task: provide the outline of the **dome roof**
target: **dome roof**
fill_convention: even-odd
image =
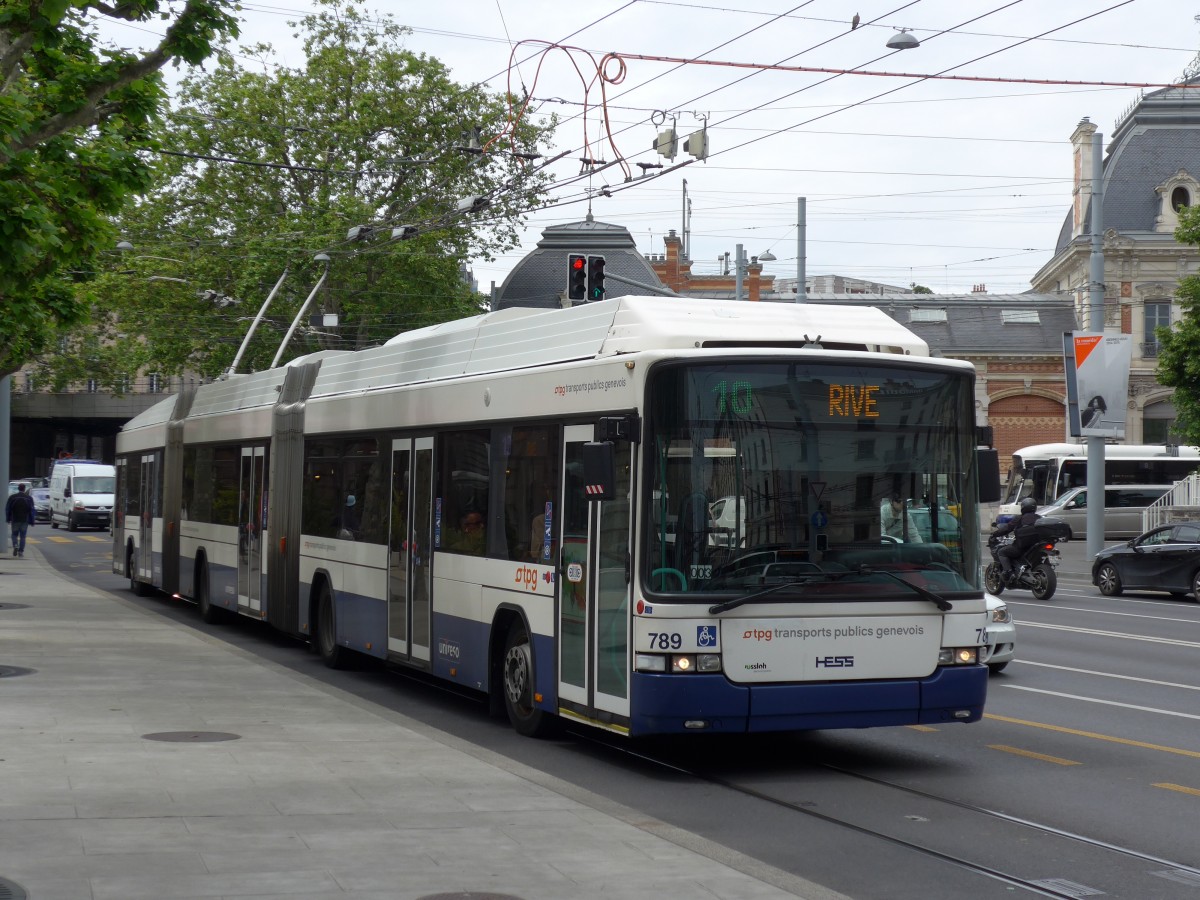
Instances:
[[[1105,230],[1113,229],[1120,233],[1153,232],[1161,204],[1155,190],[1165,179],[1181,170],[1200,179],[1200,87],[1187,88],[1175,86],[1145,94],[1129,111],[1115,129],[1104,164],[1102,221]],[[1071,243],[1071,214],[1068,210],[1067,219],[1059,233],[1056,255]],[[1082,219],[1079,237],[1090,236],[1091,215],[1090,201]]]
[[[662,288],[662,284],[645,258],[638,250],[631,234],[624,227],[592,220],[589,214],[588,220],[549,227],[544,230],[536,248],[517,264],[500,287],[493,302],[493,311],[511,307],[558,308],[563,304],[559,297],[567,288],[567,257],[571,254],[600,255],[605,257],[606,286],[608,298],[646,292],[630,285],[611,279],[614,275],[650,286]]]

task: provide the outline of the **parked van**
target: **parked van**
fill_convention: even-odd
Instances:
[[[51,472],[50,487],[51,527],[56,528],[64,524],[70,532],[82,527],[109,528],[111,521],[114,502],[116,471],[114,466],[100,463],[71,461],[56,463]]]
[[[1123,539],[1139,536],[1142,532],[1142,516],[1145,509],[1171,489],[1173,485],[1110,485],[1105,487],[1105,507],[1104,511],[1105,531],[1104,539]],[[1072,539],[1086,538],[1088,494],[1087,487],[1076,487],[1065,492],[1051,504],[1037,509],[1041,515],[1059,518],[1069,524]]]

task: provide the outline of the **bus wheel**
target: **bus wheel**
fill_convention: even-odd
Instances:
[[[336,618],[332,593],[327,582],[323,583],[318,597],[316,646],[318,653],[327,667],[334,669],[347,668],[350,650],[337,644],[336,636]]]
[[[207,566],[203,566],[197,574],[195,587],[200,616],[203,621],[208,624],[218,624],[222,619],[223,609],[213,605],[211,601]]]
[[[508,629],[503,662],[503,686],[505,706],[511,725],[518,734],[530,737],[543,737],[553,733],[555,721],[552,716],[534,706],[533,695],[533,654],[531,642],[523,624],[517,620]]]
[[[131,547],[127,550],[126,559],[126,573],[129,579],[131,592],[136,596],[141,597],[148,595],[147,586],[138,580],[134,561],[135,557],[135,550]]]

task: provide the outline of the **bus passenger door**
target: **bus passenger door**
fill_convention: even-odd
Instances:
[[[430,604],[432,548],[431,521],[432,500],[433,438],[397,439],[392,442],[391,509],[388,556],[388,657],[413,662],[428,663],[431,630]]]
[[[263,495],[264,479],[265,447],[242,447],[241,456],[240,484],[238,518],[238,607],[248,607],[255,610],[261,610],[262,541],[262,533],[266,517],[266,500]]]
[[[153,579],[153,519],[161,514],[158,492],[159,479],[158,474],[159,457],[157,453],[148,453],[140,456],[139,506],[139,514],[136,526],[138,531],[137,572],[139,579],[155,584],[160,583]]]
[[[590,426],[571,426],[564,430],[562,497],[558,527],[559,562],[557,580],[559,587],[559,696],[586,708],[585,715],[607,722],[615,716],[629,716],[628,684],[629,654],[630,479],[632,470],[631,445],[623,442],[616,445],[617,499],[589,503],[583,481],[583,444],[593,439],[594,428]]]

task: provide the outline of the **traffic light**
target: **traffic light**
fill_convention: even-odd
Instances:
[[[603,300],[605,296],[604,282],[605,278],[605,258],[601,256],[588,256],[587,261],[588,270],[587,279],[588,290],[587,299],[591,302]]]
[[[568,258],[568,299],[573,300],[585,300],[587,296],[587,279],[588,273],[586,259],[583,255],[570,254]]]

